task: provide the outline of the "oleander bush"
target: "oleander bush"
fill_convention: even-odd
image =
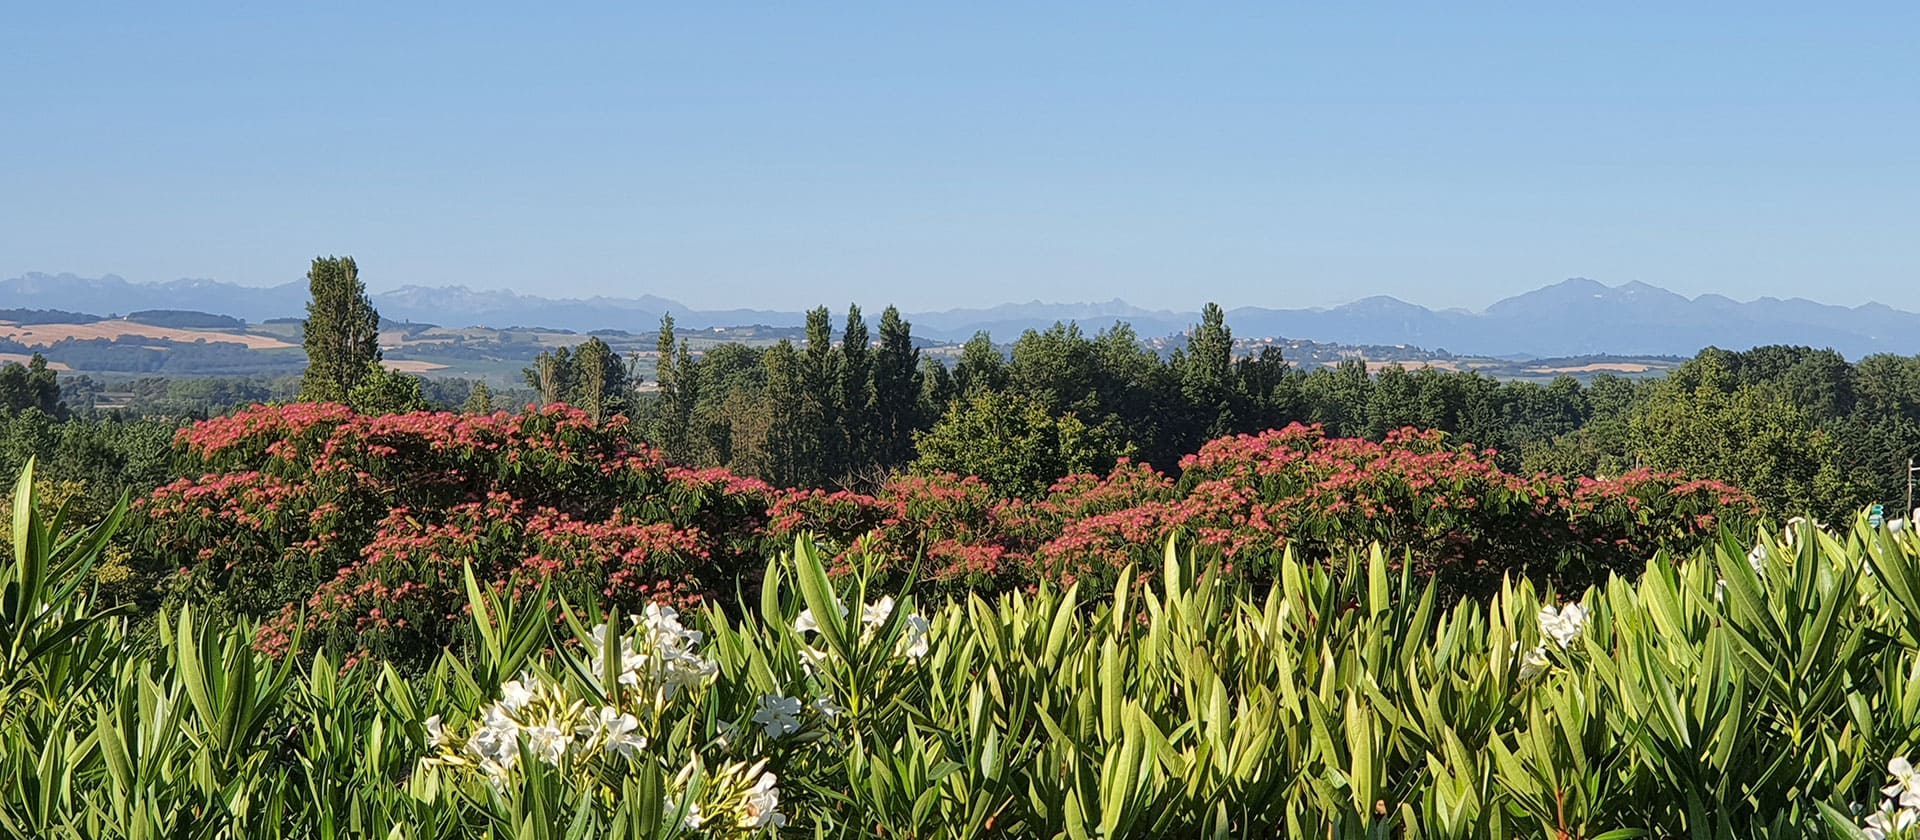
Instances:
[[[0,831],[20,837],[883,837],[1790,838],[1907,836],[1920,806],[1920,778],[1907,761],[1920,741],[1920,537],[1859,524],[1836,535],[1804,523],[1750,546],[1731,532],[1681,558],[1662,553],[1637,572],[1558,592],[1512,577],[1487,597],[1444,602],[1434,581],[1381,548],[1322,559],[1279,550],[1268,583],[1226,573],[1220,547],[1165,544],[1152,571],[1122,568],[1107,599],[1083,599],[1077,585],[918,599],[887,558],[829,551],[802,537],[764,566],[755,599],[736,609],[648,600],[636,610],[488,583],[467,563],[456,577],[473,642],[410,674],[378,660],[349,660],[292,625],[276,651],[259,650],[252,622],[186,606],[163,614],[157,645],[135,639],[126,607],[104,605],[86,584],[122,514],[116,508],[95,528],[73,529],[34,505],[30,472],[15,493],[13,560],[0,574]]]

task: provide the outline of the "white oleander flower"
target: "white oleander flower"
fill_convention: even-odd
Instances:
[[[559,766],[573,739],[572,734],[550,721],[525,728],[529,748],[536,756],[550,765]]]
[[[1561,649],[1567,649],[1584,627],[1587,617],[1587,612],[1582,604],[1574,603],[1561,607],[1543,606],[1538,614],[1541,632],[1558,644]]]
[[[879,601],[867,605],[863,608],[862,621],[869,629],[876,628],[886,622],[893,612],[895,605],[894,599],[890,595],[882,597]]]
[[[638,719],[613,707],[601,707],[590,721],[588,729],[590,736],[600,738],[603,749],[628,757],[632,756],[647,746],[647,738],[637,732],[639,725]]]
[[[1890,802],[1895,802],[1903,808],[1920,808],[1920,772],[1904,757],[1896,757],[1889,762],[1887,772],[1893,783],[1883,788],[1883,793]]]
[[[801,725],[798,717],[802,709],[801,701],[796,698],[774,695],[760,697],[759,708],[752,717],[753,722],[762,726],[766,736],[773,738],[779,738],[800,731]]]
[[[702,828],[707,820],[697,802],[688,802],[686,814],[683,819],[683,828],[692,831],[696,831]],[[679,808],[679,804],[669,797],[665,799],[665,810],[670,815]]]
[[[1863,832],[1870,840],[1889,840],[1899,837],[1920,822],[1920,812],[1912,808],[1896,808],[1892,802],[1888,802],[1877,812],[1868,816],[1864,821]]]
[[[450,742],[448,734],[445,730],[441,716],[436,714],[427,718],[424,723],[429,737],[429,746],[436,748],[446,747]]]
[[[802,646],[797,650],[802,666],[811,674],[816,673],[826,665],[828,657],[827,652],[808,646]]]
[[[482,761],[483,765],[490,764],[503,771],[513,768],[519,755],[520,727],[497,702],[486,709],[480,726],[468,740],[467,749]]]
[[[499,702],[508,711],[517,712],[531,700],[533,695],[532,689],[526,684],[533,681],[529,674],[523,674],[521,678],[504,683],[501,687],[501,698]]]
[[[740,808],[740,827],[749,829],[776,828],[786,826],[786,817],[779,812],[779,795],[775,773],[768,772],[762,774],[755,785],[746,793]]]
[[[1519,678],[1523,681],[1530,681],[1541,675],[1551,667],[1551,662],[1547,655],[1544,643],[1533,647],[1522,657]]]
[[[901,640],[900,651],[909,657],[917,659],[926,656],[929,651],[930,622],[923,616],[917,613],[912,613],[905,620],[906,635]]]
[[[813,701],[811,705],[816,712],[829,719],[835,718],[844,713],[844,709],[833,701],[830,697],[822,696]]]

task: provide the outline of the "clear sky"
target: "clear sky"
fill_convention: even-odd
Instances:
[[[1383,293],[1431,306],[1472,306],[1575,275],[1747,298],[1766,294],[1920,308],[1920,3],[1433,3],[1348,11],[1333,4],[723,3],[509,4],[467,3],[13,3],[0,21],[0,277],[37,270],[158,280],[197,276],[258,285],[296,280],[315,254],[355,254],[371,287],[458,284],[558,295],[659,293],[697,307],[790,307],[854,299],[919,309],[1031,300],[1123,299],[1151,307],[1326,305]]]

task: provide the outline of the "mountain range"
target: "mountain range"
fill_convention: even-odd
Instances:
[[[1227,311],[1227,324],[1242,338],[1290,338],[1355,345],[1410,345],[1471,355],[1529,357],[1623,354],[1689,355],[1708,345],[1732,349],[1779,343],[1833,348],[1853,358],[1876,352],[1920,354],[1920,315],[1876,303],[1849,307],[1768,296],[1744,302],[1713,294],[1691,298],[1637,281],[1613,287],[1588,279],[1571,279],[1495,302],[1482,310],[1431,309],[1380,295],[1329,308],[1293,309],[1242,307]],[[387,320],[484,327],[535,326],[583,331],[613,329],[642,332],[654,329],[663,313],[691,329],[745,325],[794,326],[804,323],[804,313],[754,309],[698,310],[653,294],[633,297],[550,298],[501,290],[409,286],[370,295]],[[308,293],[304,280],[262,288],[201,279],[143,284],[112,276],[94,278],[36,273],[0,281],[0,308],[60,309],[109,315],[147,309],[195,310],[259,321],[303,316]],[[1059,321],[1076,322],[1089,332],[1125,320],[1144,338],[1179,334],[1197,320],[1197,313],[1144,309],[1116,300],[1086,303],[1009,303],[991,307],[907,313],[917,336],[958,342],[983,329],[1004,342],[1029,328],[1043,328]]]

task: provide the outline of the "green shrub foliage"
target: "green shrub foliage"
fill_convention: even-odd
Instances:
[[[830,555],[803,538],[764,567],[757,597],[739,613],[648,604],[635,616],[458,576],[473,645],[406,677],[389,665],[339,656],[295,632],[275,656],[257,649],[252,625],[185,608],[165,615],[156,645],[136,644],[125,621],[80,586],[118,518],[74,534],[33,505],[29,475],[16,492],[13,560],[0,571],[0,831],[30,837],[1043,837],[1798,838],[1871,836],[1858,829],[1910,820],[1908,758],[1920,736],[1920,537],[1859,525],[1835,536],[1806,523],[1751,547],[1728,538],[1581,591],[1540,591],[1521,579],[1447,606],[1432,583],[1378,549],[1311,564],[1279,553],[1267,584],[1224,573],[1217,548],[1163,551],[1147,584],[1123,568],[1107,598],[1087,607],[1077,585],[923,600],[876,585],[880,558],[856,551],[835,579]]]

